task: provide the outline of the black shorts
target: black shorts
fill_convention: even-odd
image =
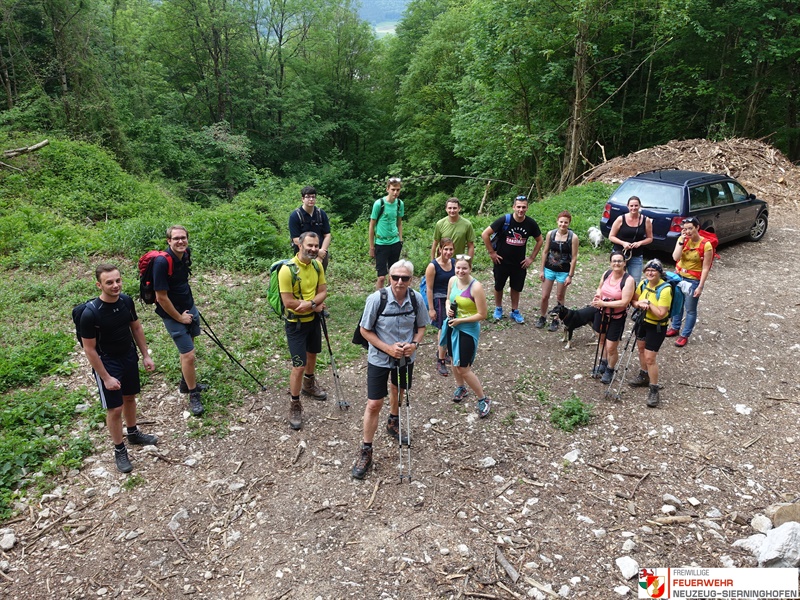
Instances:
[[[603,310],[598,310],[595,315],[593,323],[594,332],[601,333],[601,326],[605,328],[605,337],[608,341],[615,342],[620,340],[624,331],[627,315],[625,314],[619,318],[612,318],[608,320],[607,324],[602,322],[603,316]]]
[[[135,345],[132,345],[127,355],[117,356],[100,355],[101,361],[110,375],[120,381],[121,388],[117,390],[107,390],[101,378],[93,371],[99,392],[102,406],[106,409],[113,409],[123,406],[123,396],[134,396],[141,391],[138,363],[138,356]]]
[[[307,353],[314,354],[320,353],[322,349],[322,343],[321,322],[318,316],[311,321],[305,322],[291,322],[285,319],[285,329],[288,345],[293,367],[302,367],[306,365],[307,361]]]
[[[645,349],[654,352],[658,352],[666,336],[667,324],[658,325],[641,321],[638,326],[636,334],[637,340],[643,340],[645,344]]]
[[[507,259],[499,264],[495,264],[493,269],[495,284],[494,290],[499,291],[503,291],[506,281],[510,280],[510,288],[515,291],[521,292],[524,287],[527,270],[520,267],[519,264],[514,265],[505,263]]]
[[[375,245],[375,255],[377,275],[380,277],[387,275],[392,265],[397,262],[400,258],[403,242],[399,241],[389,245]]]
[[[450,336],[447,337],[447,348],[449,356],[454,357],[454,366],[457,361],[460,368],[470,367],[474,362],[476,351],[475,339],[470,335],[462,331],[456,331],[450,330]],[[452,346],[452,335],[458,335],[459,351],[459,356],[455,357]]]
[[[391,375],[391,381],[393,386],[397,387],[397,369],[391,368],[381,367],[368,363],[367,380],[367,395],[369,400],[383,400],[388,394],[388,388],[387,381]],[[401,383],[400,388],[405,389],[410,389],[413,381],[413,368],[414,364],[411,363],[399,368]],[[406,382],[406,373],[407,375],[407,385]]]

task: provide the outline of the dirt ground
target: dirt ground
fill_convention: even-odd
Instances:
[[[412,482],[399,483],[397,445],[380,428],[375,442],[375,467],[361,483],[348,474],[359,443],[365,391],[365,360],[339,368],[350,411],[340,412],[333,401],[305,400],[305,429],[291,433],[286,422],[288,398],[283,388],[246,398],[226,438],[188,438],[182,396],[158,383],[145,393],[139,410],[147,430],[161,436],[159,448],[130,451],[140,483],[128,491],[105,449],[22,516],[0,526],[14,529],[18,544],[0,555],[9,570],[0,574],[0,596],[10,598],[358,598],[430,598],[617,597],[616,587],[627,586],[636,596],[636,579],[624,580],[614,560],[628,555],[644,567],[755,566],[752,556],[731,544],[754,533],[748,521],[774,503],[799,501],[798,444],[800,413],[798,304],[792,272],[800,260],[800,223],[790,201],[775,201],[764,240],[722,246],[699,306],[699,323],[687,347],[678,350],[668,339],[659,355],[663,386],[661,407],[648,410],[642,389],[624,389],[620,402],[604,399],[605,387],[588,376],[595,348],[589,328],[576,331],[572,350],[565,350],[559,334],[533,328],[539,278],[530,273],[522,302],[527,324],[489,323],[483,327],[476,370],[494,403],[490,417],[478,420],[472,395],[461,405],[451,402],[453,382],[434,373],[432,334],[421,349],[410,398],[412,426]],[[560,401],[574,394],[595,406],[591,424],[568,434],[553,427],[543,398]],[[604,265],[597,259],[582,264],[567,303],[581,306],[590,299]],[[665,494],[675,495],[688,522],[660,525]],[[504,559],[520,574],[515,583],[501,563]],[[330,373],[320,373],[321,382],[332,392]],[[488,286],[491,275],[478,275]]]

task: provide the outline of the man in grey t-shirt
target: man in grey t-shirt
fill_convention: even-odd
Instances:
[[[368,297],[360,325],[361,335],[369,342],[368,359],[367,403],[363,421],[363,442],[351,473],[354,478],[363,479],[372,463],[372,443],[378,426],[380,410],[388,393],[390,401],[390,412],[386,429],[389,434],[399,440],[399,418],[398,385],[407,390],[411,388],[413,366],[416,350],[423,337],[430,320],[420,294],[411,288],[413,265],[409,261],[399,260],[389,268],[390,288],[384,291],[376,291]],[[382,292],[387,295],[385,308],[379,316],[378,312]],[[416,301],[412,302],[411,294],[416,295]],[[391,375],[391,385],[387,384]]]

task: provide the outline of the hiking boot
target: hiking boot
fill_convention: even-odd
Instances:
[[[440,375],[445,377],[449,376],[449,371],[446,366],[445,363],[444,359],[437,359],[437,371]]]
[[[290,427],[295,430],[300,430],[302,427],[302,405],[300,399],[296,400],[292,399],[290,404],[289,423]]]
[[[502,307],[495,307],[493,315],[493,319],[496,321],[501,320],[503,317],[503,312]]]
[[[399,419],[399,415],[392,415],[390,414],[388,418],[387,425],[387,433],[396,440],[400,440],[399,430],[400,426]],[[402,438],[401,445],[409,445],[409,438],[406,431],[404,432]]]
[[[669,327],[666,332],[666,337],[674,337],[678,335],[680,330]]]
[[[451,357],[448,352],[445,356],[445,364],[447,365],[451,365],[452,363],[452,357]]]
[[[127,439],[130,444],[139,445],[157,445],[158,441],[157,436],[143,433],[137,429],[135,432],[127,434]]]
[[[120,472],[124,473],[128,473],[132,471],[133,467],[130,461],[128,456],[127,449],[123,447],[121,450],[114,449],[116,467]]]
[[[596,367],[592,370],[591,375],[592,378],[597,378],[601,377],[607,368],[607,363],[605,360],[601,360]]]
[[[184,378],[182,377],[179,385],[179,389],[180,393],[189,394],[190,390],[187,385]],[[196,391],[200,392],[204,392],[208,389],[208,385],[200,383],[196,383]]]
[[[195,391],[190,393],[189,402],[189,409],[192,415],[197,417],[201,416],[204,412],[204,407],[201,400],[201,396],[200,391]]]
[[[650,381],[648,372],[644,370],[640,370],[636,377],[629,381],[629,386],[634,387],[645,387],[649,385]]]
[[[680,335],[679,335],[676,340],[675,342],[675,346],[680,347],[684,347],[687,343],[689,338],[684,336]]]
[[[373,450],[372,447],[362,447],[352,468],[351,472],[351,476],[356,479],[363,480],[365,477],[368,470],[372,464],[372,454]]]
[[[647,398],[647,406],[651,408],[657,407],[660,401],[658,385],[652,383],[649,387],[649,392]]]
[[[465,386],[458,386],[455,390],[453,396],[453,402],[459,403],[465,398],[466,398],[469,392]]]
[[[549,332],[553,332],[557,331],[560,325],[559,319],[555,318],[554,318],[551,323],[548,329]]]
[[[489,414],[491,406],[491,400],[485,396],[477,401],[477,413],[480,418],[485,418]]]
[[[539,316],[536,322],[535,323],[535,327],[539,329],[541,329],[545,327],[546,323],[546,317],[544,316]]]
[[[521,314],[518,309],[513,309],[510,314],[510,318],[514,321],[519,324],[523,324],[525,322],[524,318]]]
[[[611,383],[614,375],[615,370],[614,368],[606,367],[605,371],[604,371],[600,380],[601,384],[606,384],[606,385]]]
[[[304,375],[302,379],[302,385],[301,394],[312,397],[317,400],[323,401],[327,399],[327,392],[320,387],[316,382],[314,373],[309,377]]]

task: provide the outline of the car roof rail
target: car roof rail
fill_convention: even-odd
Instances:
[[[664,171],[676,170],[674,171],[681,170],[676,167],[666,167],[668,168],[650,169],[652,170],[642,171],[636,174],[638,175],[636,176],[651,173],[656,173]]]

